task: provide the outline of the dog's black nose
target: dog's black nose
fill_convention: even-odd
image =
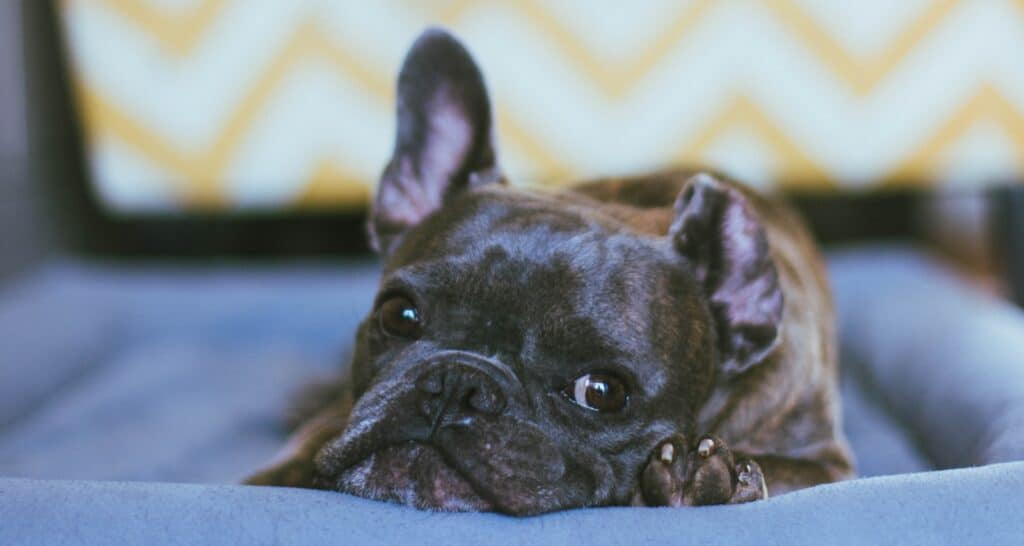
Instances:
[[[505,408],[507,401],[499,380],[494,377],[492,372],[484,367],[458,362],[451,362],[431,366],[418,380],[416,386],[420,393],[420,409],[424,416],[430,421],[432,430],[445,426],[470,424],[475,416],[482,414],[494,415],[502,412]]]

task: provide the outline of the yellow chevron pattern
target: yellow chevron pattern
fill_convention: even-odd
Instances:
[[[1024,170],[1024,66],[1015,52],[1024,51],[1024,0],[865,0],[651,0],[631,3],[591,0],[437,0],[247,2],[243,0],[62,0],[60,5],[96,186],[110,208],[124,211],[312,208],[362,205],[388,155],[393,131],[393,80],[406,47],[424,26],[444,23],[473,49],[495,95],[502,162],[514,183],[553,183],[581,177],[649,169],[675,163],[706,163],[762,185],[781,184],[828,189],[957,181],[976,184],[1019,177]]]

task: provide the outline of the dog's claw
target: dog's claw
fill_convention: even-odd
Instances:
[[[705,437],[699,441],[697,450],[699,455],[703,458],[709,458],[714,451],[716,446],[714,440],[708,437]]]
[[[667,442],[662,445],[660,453],[660,457],[661,461],[667,464],[671,464],[673,462],[675,455],[675,451],[674,446],[669,442]]]

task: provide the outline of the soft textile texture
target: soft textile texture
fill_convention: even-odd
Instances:
[[[50,479],[233,483],[266,461],[283,442],[282,417],[290,391],[340,366],[356,325],[371,304],[378,273],[373,263],[310,264],[297,266],[139,267],[58,264],[0,292],[0,416],[0,476],[25,479],[0,479],[0,543],[75,542],[86,543],[327,541],[361,543],[518,541],[524,544],[557,542],[614,543],[715,540],[736,543],[853,543],[881,534],[906,542],[1008,542],[1022,535],[1022,463],[944,472],[922,472],[930,469],[1024,458],[1022,451],[1024,322],[1020,312],[964,287],[938,264],[907,248],[846,251],[832,256],[830,268],[842,320],[845,424],[862,476],[891,475],[879,480],[858,480],[811,489],[747,506],[690,510],[612,509],[574,511],[521,521],[490,515],[431,514],[331,493],[250,487],[37,480]]]
[[[831,259],[831,277],[838,305],[845,367],[880,395],[881,403],[920,440],[920,445],[936,467],[948,468],[1024,459],[1024,314],[1018,308],[975,291],[926,256],[899,248],[838,253]]]
[[[283,444],[282,418],[290,396],[309,381],[340,368],[355,325],[372,301],[378,279],[375,265],[361,262],[279,267],[248,266],[201,268],[56,265],[0,293],[0,413],[15,420],[0,428],[0,476],[219,482],[237,482],[267,460]]]
[[[1020,493],[1024,488],[1024,462],[976,468],[858,480],[809,489],[752,504],[691,509],[608,508],[570,511],[523,519],[489,514],[452,514],[421,512],[405,507],[326,492],[264,487],[0,480],[0,511],[7,523],[0,525],[1,544],[258,544],[263,543],[468,545],[491,544],[585,544],[589,546],[636,544],[814,544],[893,544],[1019,544],[1024,533]]]
[[[92,365],[101,360],[104,348],[113,341],[111,337],[115,329],[114,318],[108,314],[94,312],[89,297],[74,287],[53,283],[43,276],[29,278],[0,291],[0,361],[0,430],[48,402],[51,394],[59,391],[70,382],[89,373]]]

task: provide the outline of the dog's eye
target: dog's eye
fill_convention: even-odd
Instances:
[[[401,296],[396,296],[388,299],[380,306],[380,324],[382,329],[390,335],[410,339],[418,338],[421,333],[422,327],[420,314],[418,309],[408,298]]]
[[[602,373],[594,373],[581,376],[564,387],[563,393],[575,403],[587,409],[600,412],[612,412],[621,410],[626,404],[628,397],[624,383],[618,378],[610,374]]]

